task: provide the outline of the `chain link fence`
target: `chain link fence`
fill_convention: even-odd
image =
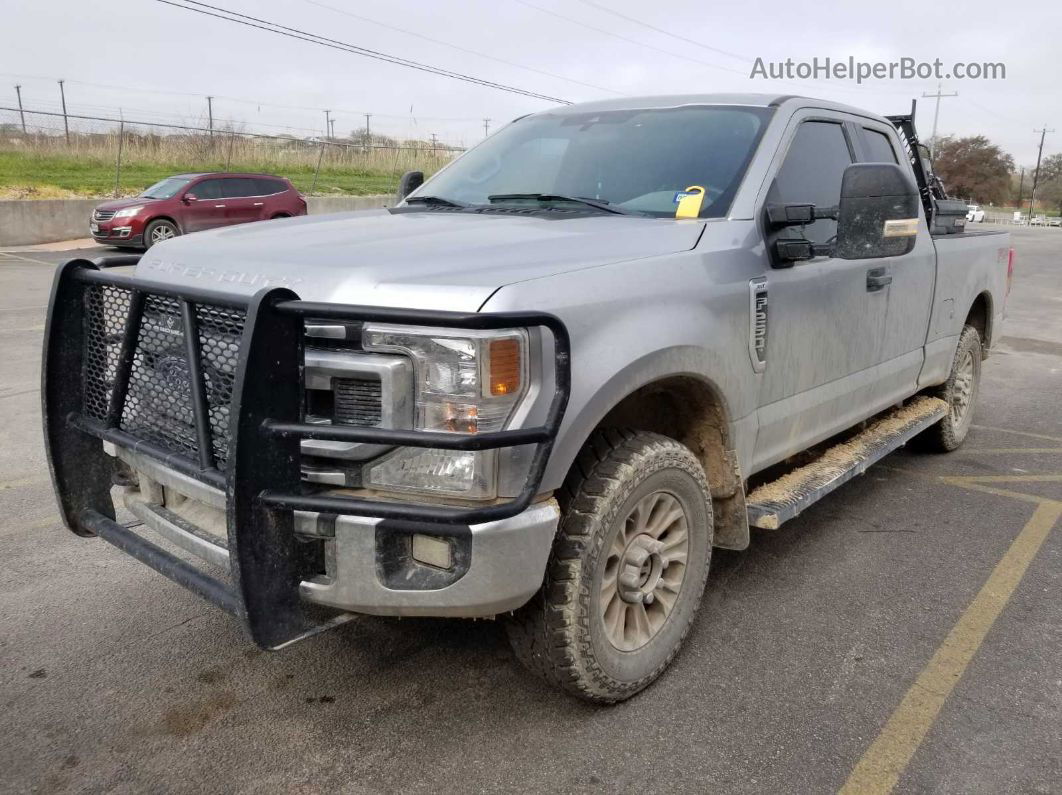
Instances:
[[[401,174],[410,169],[433,173],[464,149],[435,141],[397,140],[382,136],[366,136],[359,140],[254,133],[231,127],[224,129],[58,113],[0,106],[0,189],[10,198],[72,195],[95,196],[134,195],[153,182],[175,173],[218,171],[262,172],[287,177],[305,194],[378,194],[394,192]]]

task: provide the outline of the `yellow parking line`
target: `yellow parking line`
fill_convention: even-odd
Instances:
[[[955,479],[944,477],[940,479],[946,483],[967,489],[984,493],[1011,498],[1039,505],[1043,503],[1045,499],[1037,496],[993,487],[973,482],[965,482]]]
[[[960,679],[994,623],[1004,608],[1062,512],[1062,502],[1038,499],[1039,505],[972,602],[911,687],[878,736],[861,758],[842,788],[840,793],[887,793],[892,790],[931,727],[946,699]]]

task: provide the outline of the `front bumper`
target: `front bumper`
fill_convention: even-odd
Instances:
[[[132,246],[138,247],[143,245],[143,234],[144,224],[138,217],[101,221],[91,220],[89,228],[90,234],[95,242],[105,245]]]
[[[326,574],[300,583],[300,593],[306,601],[360,613],[394,616],[489,617],[521,607],[539,589],[561,514],[556,499],[547,499],[508,519],[469,526],[467,534],[449,541],[456,548],[454,568],[459,575],[450,582],[452,575],[434,578],[445,572],[421,564],[409,557],[406,539],[401,540],[402,547],[387,543],[379,531],[381,520],[354,516],[336,518],[333,537],[325,540]],[[306,514],[308,522],[315,522],[317,514]],[[433,529],[424,526],[423,534],[430,536]]]
[[[313,512],[295,512],[295,533],[306,543],[321,542],[323,554],[319,572],[299,581],[299,591],[303,601],[345,611],[390,616],[489,617],[520,607],[539,589],[561,513],[555,499],[546,499],[507,519],[468,526],[466,531],[440,539],[431,525],[412,527],[396,534],[382,531],[380,519],[351,516],[334,517]],[[124,487],[121,497],[126,509],[141,523],[134,531],[146,540],[156,536],[215,567],[228,568],[231,562],[228,547],[224,492],[167,469],[151,459],[124,447],[104,446],[136,474],[137,485]],[[410,538],[416,532],[450,546],[453,564],[444,568],[421,563],[412,556]]]
[[[251,298],[156,283],[98,270],[109,263],[73,260],[57,271],[49,306],[42,371],[42,405],[47,456],[64,523],[77,535],[100,537],[240,619],[257,646],[273,650],[334,625],[346,615],[322,617],[320,607],[393,615],[491,615],[520,606],[539,587],[558,519],[557,503],[538,495],[542,477],[564,413],[570,387],[570,342],[560,320],[544,313],[466,314],[304,302],[285,288],[265,288]],[[539,326],[553,337],[556,388],[541,426],[470,435],[307,423],[304,416],[303,347],[306,323],[323,319],[485,329]],[[532,450],[526,479],[515,500],[472,507],[392,501],[303,481],[300,445],[307,439],[461,450],[487,450],[527,444]],[[214,566],[214,571],[194,565],[135,528],[117,523],[112,485],[123,483],[125,506],[155,535]],[[420,565],[432,556],[415,558],[417,543],[449,549],[446,566]]]

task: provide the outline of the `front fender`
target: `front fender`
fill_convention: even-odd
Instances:
[[[713,267],[710,255],[694,251],[662,258],[624,263],[516,284],[500,289],[482,309],[488,311],[543,309],[560,317],[568,327],[572,342],[572,388],[568,408],[543,481],[543,489],[559,488],[584,442],[612,408],[637,389],[669,376],[686,376],[701,381],[720,398],[726,409],[731,440],[742,462],[753,441],[741,420],[754,413],[757,381],[748,356],[749,316],[748,272],[732,261],[723,267]]]

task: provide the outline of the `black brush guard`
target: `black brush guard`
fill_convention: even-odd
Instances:
[[[77,535],[100,537],[242,620],[255,644],[272,650],[335,624],[335,617],[322,619],[300,601],[298,586],[319,559],[317,552],[295,538],[292,510],[382,518],[379,529],[408,533],[413,529],[444,536],[466,536],[469,525],[512,517],[526,509],[537,494],[570,393],[570,341],[561,320],[545,313],[468,313],[391,309],[301,301],[289,288],[266,288],[247,298],[194,288],[172,286],[100,271],[100,265],[131,264],[127,257],[96,261],[72,260],[57,270],[49,303],[42,370],[42,406],[47,457],[64,524]],[[479,330],[518,327],[546,327],[554,340],[556,389],[543,426],[470,435],[307,424],[303,415],[303,347],[305,318],[358,322],[370,321]],[[525,484],[515,500],[480,507],[433,506],[314,493],[301,479],[300,440],[318,439],[469,451],[535,444]],[[117,522],[112,497],[114,460],[104,452],[101,440],[125,447],[225,492],[230,573],[227,581],[203,571]],[[186,387],[193,423],[195,456],[180,453],[125,426],[127,394],[137,358],[145,305],[162,300],[179,308],[187,363]],[[92,410],[86,410],[83,384],[87,371],[87,290],[104,286],[128,291],[128,307],[120,335],[114,334],[119,354],[108,370],[109,394]],[[198,325],[204,310],[246,312],[236,358],[226,428],[220,430],[211,410]],[[221,450],[214,440],[228,436]]]

